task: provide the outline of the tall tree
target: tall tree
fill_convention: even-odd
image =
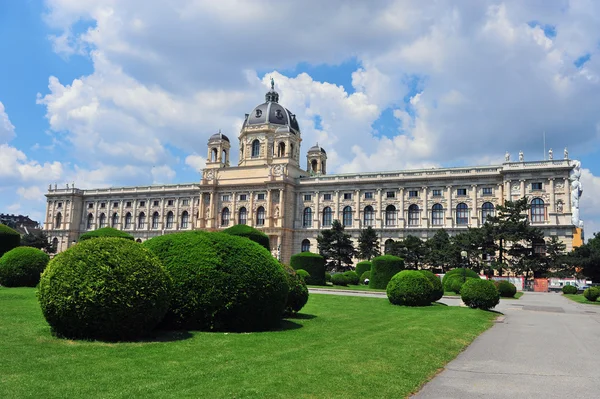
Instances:
[[[322,233],[317,238],[319,253],[326,259],[328,269],[344,270],[350,268],[353,262],[352,259],[356,252],[352,243],[351,236],[344,231],[344,226],[337,220],[333,220],[331,229],[323,230]]]
[[[595,233],[593,238],[590,239],[584,244],[579,247],[574,248],[572,252],[569,253],[566,259],[566,263],[571,267],[572,275],[580,276],[584,276],[594,282],[600,282],[600,233]]]
[[[55,253],[56,249],[50,242],[44,230],[39,230],[23,235],[21,238],[20,246],[27,246],[37,248],[42,250],[48,253]]]
[[[404,239],[393,243],[391,254],[403,258],[407,269],[417,269],[424,264],[428,252],[428,248],[420,238],[408,234]]]
[[[448,271],[454,263],[452,259],[456,259],[456,250],[452,244],[450,236],[445,229],[441,229],[435,232],[433,237],[426,241],[426,244],[428,251],[425,261],[429,266],[444,272]]]
[[[375,230],[369,225],[366,229],[362,229],[359,236],[358,241],[358,257],[361,259],[371,260],[371,258],[375,257],[380,255],[379,242],[379,238]]]

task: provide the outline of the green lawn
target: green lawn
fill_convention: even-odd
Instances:
[[[595,305],[600,305],[600,301],[594,302],[589,301],[582,295],[584,294],[563,294],[563,296],[569,299],[579,303]]]
[[[523,294],[523,292],[519,292],[519,290],[515,295],[514,297],[510,298],[505,297],[501,297],[501,299],[519,299]],[[445,292],[444,295],[445,296],[457,297],[458,298],[461,296],[453,292]]]
[[[439,305],[422,308],[395,307],[382,299],[312,294],[300,317],[288,320],[280,331],[248,334],[184,332],[159,335],[147,342],[127,343],[109,343],[63,340],[52,337],[35,298],[35,289],[14,289],[0,288],[0,398],[62,398],[66,397],[139,398],[381,398],[404,397],[414,391],[463,349],[478,335],[490,326],[497,313]]]
[[[367,291],[386,292],[386,290],[384,289],[379,289],[369,288],[369,286],[362,284],[364,285],[350,285],[346,286],[330,285],[324,286],[312,285],[308,285],[309,288],[330,289],[350,290],[357,291]]]

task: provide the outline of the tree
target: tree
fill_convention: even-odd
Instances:
[[[451,258],[455,258],[454,249],[449,235],[445,229],[441,229],[435,232],[433,237],[426,241],[426,244],[428,251],[425,261],[431,267],[438,269],[442,272],[448,271],[453,263]]]
[[[478,272],[484,268],[486,274],[490,274],[490,264],[484,264],[484,255],[494,256],[496,248],[494,244],[494,240],[490,230],[483,228],[469,228],[468,230],[458,234],[450,239],[454,247],[450,260],[453,267],[462,267],[463,260],[460,255],[461,251],[466,251],[468,266],[472,269]]]
[[[424,264],[428,252],[428,248],[420,238],[408,234],[405,239],[394,242],[390,254],[403,258],[407,269],[418,269],[420,265]]]
[[[566,260],[566,254],[565,252],[566,246],[557,236],[553,236],[548,240],[546,242],[546,251],[545,257],[549,272],[558,273],[562,272],[565,268]]]
[[[370,225],[366,229],[362,229],[359,236],[358,241],[358,257],[361,259],[371,260],[371,258],[375,257],[380,255],[379,242],[379,238],[377,234],[374,229]]]
[[[594,282],[600,282],[600,233],[595,233],[593,238],[589,239],[587,243],[573,249],[573,251],[568,254],[565,262],[570,268],[572,275],[582,275]]]
[[[56,249],[48,239],[48,238],[44,230],[38,230],[40,231],[35,231],[26,234],[21,237],[20,245],[25,246],[37,248],[42,250],[48,253],[55,253]]]
[[[327,260],[327,268],[339,270],[349,269],[353,262],[352,259],[356,252],[349,234],[345,233],[344,228],[338,220],[333,220],[331,229],[322,231],[322,233],[317,238],[319,253]]]

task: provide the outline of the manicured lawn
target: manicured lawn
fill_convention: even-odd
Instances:
[[[455,293],[451,291],[447,291],[449,292],[444,292],[444,296],[451,296],[460,297],[460,295]]]
[[[351,290],[356,291],[367,291],[386,292],[386,290],[384,289],[377,289],[369,288],[369,286],[365,285],[352,285],[344,286],[332,285],[322,286],[312,285],[308,285],[309,288],[331,289]]]
[[[586,304],[596,305],[600,305],[600,301],[592,302],[587,300],[583,295],[584,294],[563,294],[563,296],[576,302]]]
[[[0,289],[0,398],[34,397],[39,398],[77,397],[128,398],[380,398],[404,397],[414,391],[456,355],[478,335],[490,326],[497,314],[476,310],[438,305],[424,308],[407,308],[394,306],[381,299],[312,294],[308,303],[298,318],[288,320],[280,331],[248,334],[184,332],[159,334],[152,341],[131,343],[109,343],[63,340],[52,337],[35,298],[35,289]]]

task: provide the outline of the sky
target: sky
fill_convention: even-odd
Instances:
[[[600,229],[600,2],[594,0],[418,1],[398,0],[308,0],[292,2],[269,0],[0,0],[0,213],[26,214],[42,223],[48,184],[74,184],[77,188],[197,182],[205,162],[208,137],[220,130],[232,139],[232,157],[237,156],[237,136],[245,114],[263,101],[272,76],[282,104],[296,114],[302,131],[304,152],[317,142],[328,152],[328,173],[335,173],[494,164],[502,163],[507,150],[514,160],[522,150],[526,161],[545,159],[544,144],[560,159],[566,146],[571,158],[583,162],[581,212],[587,238]]]

